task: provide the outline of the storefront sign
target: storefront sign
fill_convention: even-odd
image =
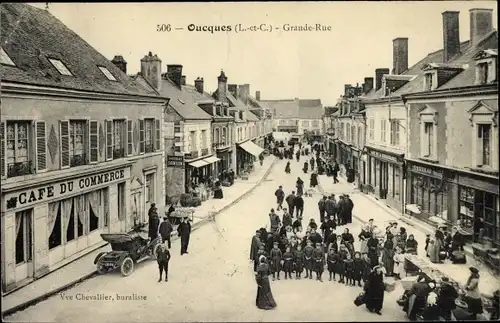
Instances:
[[[400,162],[397,157],[381,153],[382,152],[375,151],[371,151],[370,154],[373,157],[382,160],[389,161],[395,163],[400,163]]]
[[[42,202],[48,202],[51,200],[59,199],[79,192],[91,190],[110,185],[111,184],[122,181],[130,176],[129,169],[122,169],[110,171],[98,174],[93,174],[88,176],[66,181],[57,182],[57,183],[31,189],[6,194],[4,198],[6,210],[29,206]]]
[[[178,156],[168,155],[167,158],[167,167],[182,168],[184,168],[185,163],[184,156]]]
[[[443,174],[442,170],[429,168],[424,166],[418,165],[410,165],[410,170],[413,172],[440,178],[444,175]]]

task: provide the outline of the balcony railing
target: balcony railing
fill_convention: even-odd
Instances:
[[[14,177],[26,175],[33,174],[32,161],[26,161],[24,162],[17,162],[8,164],[7,176],[10,177]]]
[[[201,156],[205,156],[209,154],[209,148],[205,148],[201,149]]]
[[[149,153],[154,152],[154,145],[152,144],[146,144],[145,147],[145,153]]]
[[[199,152],[197,151],[191,151],[185,154],[185,159],[191,159],[198,158],[199,156]]]
[[[114,148],[113,151],[113,159],[124,158],[125,156],[125,149],[123,148]]]
[[[87,164],[87,158],[86,154],[78,154],[80,155],[75,155],[71,156],[70,162],[70,166],[73,167],[85,165]]]

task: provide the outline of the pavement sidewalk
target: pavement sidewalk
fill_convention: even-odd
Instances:
[[[481,276],[479,288],[482,294],[490,295],[500,287],[500,279],[492,274],[491,271],[484,267],[481,263],[477,263],[471,255],[467,254],[467,264],[453,264],[447,260],[441,264],[434,264],[426,257],[425,244],[426,234],[433,234],[436,229],[416,222],[419,220],[414,220],[392,209],[373,197],[363,193],[354,187],[352,183],[347,183],[345,178],[339,177],[340,183],[333,184],[333,178],[322,175],[319,180],[320,191],[327,193],[334,192],[345,193],[349,195],[355,206],[353,212],[353,217],[363,224],[367,223],[369,219],[373,218],[375,223],[380,226],[389,222],[398,222],[400,226],[404,226],[407,230],[408,235],[413,234],[418,243],[418,253],[424,261],[428,263],[429,267],[440,271],[459,283],[464,284],[469,276],[469,267],[474,266],[478,268]],[[353,232],[353,236],[357,236],[358,232]]]
[[[2,297],[2,316],[5,317],[41,301],[49,297],[67,289],[97,274],[94,260],[98,253],[112,250],[108,244],[107,244],[88,253],[53,272],[17,290],[13,291]],[[250,193],[264,181],[271,171],[276,160],[274,156],[266,157],[262,166],[257,161],[254,165],[254,172],[250,174],[248,180],[236,179],[234,185],[223,188],[224,199],[210,199],[202,203],[199,207],[195,208],[192,230],[195,230],[212,219],[216,215],[224,211],[238,202]],[[176,240],[177,236],[175,229],[171,236]]]

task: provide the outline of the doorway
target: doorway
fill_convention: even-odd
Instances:
[[[385,199],[387,198],[388,186],[388,164],[389,163],[380,161],[380,182],[379,180],[380,186],[379,195],[380,199]]]
[[[21,281],[24,279],[32,278],[34,276],[33,251],[33,209],[29,209],[21,212],[16,212],[15,217],[15,227],[16,231],[15,248],[16,272],[16,280]]]
[[[155,203],[155,192],[154,173],[150,173],[152,174],[146,174],[145,177],[145,203],[144,207],[145,213],[143,214],[148,214],[150,208],[153,203]]]

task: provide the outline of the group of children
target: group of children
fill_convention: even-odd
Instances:
[[[266,252],[263,244],[260,245],[257,254],[257,259],[262,255],[269,259],[270,267],[270,271],[273,280],[277,279],[280,280],[280,273],[284,271],[285,279],[292,279],[293,272],[296,280],[300,280],[305,270],[305,278],[313,279],[313,272],[317,281],[323,282],[322,276],[326,268],[329,274],[329,281],[337,281],[338,275],[338,282],[347,285],[353,286],[357,285],[360,286],[370,272],[371,268],[369,261],[366,257],[362,257],[360,252],[355,252],[353,257],[346,246],[341,243],[339,248],[330,245],[327,252],[325,252],[325,245],[320,242],[313,243],[311,240],[306,240],[306,245],[302,248],[302,244],[290,245],[286,245],[284,253],[280,248],[278,242],[274,242],[269,254]]]

